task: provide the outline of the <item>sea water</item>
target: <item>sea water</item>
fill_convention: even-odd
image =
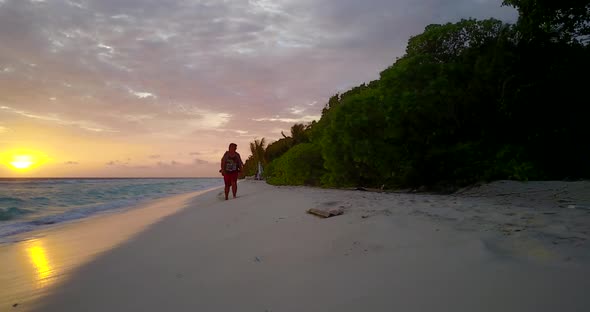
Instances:
[[[81,179],[4,179],[0,178],[0,243],[5,242],[10,236],[38,229],[44,226],[86,218],[98,213],[113,212],[153,199],[179,194],[209,189],[223,185],[223,180],[218,178],[190,178],[108,179],[103,178]]]

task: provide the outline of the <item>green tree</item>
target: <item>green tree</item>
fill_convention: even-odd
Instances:
[[[296,124],[291,127],[291,136],[293,139],[292,144],[295,145],[297,144],[309,142],[309,139],[307,131],[308,127],[307,127],[303,124]]]
[[[503,2],[518,8],[521,15],[517,25],[509,25],[494,19],[479,21],[471,19],[442,25],[428,25],[423,33],[410,38],[405,54],[391,66],[380,73],[380,79],[332,96],[322,111],[321,120],[308,126],[296,125],[291,129],[291,135],[273,143],[272,162],[268,167],[268,179],[281,184],[321,183],[330,185],[397,186],[412,186],[445,184],[462,185],[479,180],[500,179],[558,179],[590,176],[590,145],[581,143],[590,141],[590,127],[585,127],[585,118],[590,115],[590,106],[583,101],[587,79],[582,79],[590,70],[590,46],[586,44],[589,8],[587,2],[514,0]],[[311,162],[322,167],[306,168]]]
[[[587,42],[590,38],[590,0],[562,0],[558,1],[552,0],[504,0],[502,4],[516,7],[519,12],[518,28],[523,35],[524,39],[536,41],[558,40],[570,43],[578,43]]]
[[[244,167],[242,173],[241,171],[240,177],[250,176],[255,175],[258,169],[258,163],[267,164],[265,154],[266,143],[265,138],[259,139],[261,140],[256,139],[250,143],[250,148],[251,154],[248,158],[244,163]]]
[[[504,67],[509,65],[511,61],[503,59],[503,50],[509,43],[510,27],[497,20],[476,21],[464,20],[456,24],[432,25],[427,27],[424,33],[410,39],[406,55],[382,73],[379,81],[357,87],[343,94],[338,105],[326,112],[319,124],[324,124],[320,142],[330,183],[340,184],[387,185],[417,185],[428,184],[465,177],[468,171],[476,176],[483,175],[485,168],[480,163],[494,153],[492,148],[487,152],[481,150],[489,144],[483,140],[494,131],[498,97],[504,75]],[[470,170],[456,170],[461,165]]]
[[[293,146],[293,137],[284,137],[274,142],[269,144],[265,150],[265,157],[268,162],[271,162],[285,153]]]

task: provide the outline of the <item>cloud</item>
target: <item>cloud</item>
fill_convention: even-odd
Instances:
[[[162,167],[166,167],[173,166],[173,161],[168,162],[162,161],[158,161],[156,164],[157,166]]]
[[[71,6],[75,7],[79,9],[85,9],[86,7],[85,8],[84,4],[77,2],[68,0],[66,3]]]
[[[0,126],[0,134],[5,133],[9,131],[9,129],[3,126]]]
[[[194,159],[193,164],[199,165],[203,165],[210,164],[210,162],[205,160],[199,159]]]
[[[175,160],[167,161],[158,161],[155,166],[162,168],[181,167],[187,169],[185,170],[190,170],[190,169],[200,165],[207,165],[212,163],[210,162],[205,160],[199,159],[193,159],[191,163],[184,163],[180,161]]]
[[[156,115],[152,114],[140,114],[138,115],[124,115],[119,117],[122,119],[131,122],[137,122],[141,123],[142,122],[146,122],[155,118],[156,118]]]
[[[149,92],[141,92],[135,91],[130,88],[128,88],[128,92],[134,96],[140,99],[152,98],[156,100],[157,96]]]
[[[293,107],[289,108],[289,110],[292,114],[296,115],[300,115],[304,113],[306,110],[306,108],[299,107],[295,106],[297,107]]]
[[[16,70],[15,69],[9,66],[5,67],[0,69],[0,74],[4,73],[5,74],[12,73]]]
[[[234,140],[242,146],[255,137],[280,137],[280,128],[288,129],[291,124],[319,120],[322,108],[331,95],[379,78],[379,73],[404,54],[408,38],[422,32],[427,24],[451,22],[470,17],[481,18],[494,17],[513,22],[517,17],[515,9],[501,6],[500,0],[254,0],[244,1],[166,0],[94,0],[10,1],[0,0],[0,40],[3,46],[0,58],[0,113],[6,127],[25,121],[42,131],[56,124],[73,136],[89,139],[100,137],[119,142],[141,142],[157,149],[176,149],[186,156],[196,146],[205,151],[214,150]],[[122,162],[112,161],[111,166],[123,166]],[[200,158],[210,159],[205,152]],[[186,163],[193,159],[177,159]]]
[[[63,164],[67,165],[79,165],[79,162],[73,161],[68,161]]]
[[[128,158],[126,161],[116,160],[110,161],[105,164],[108,166],[128,166],[130,164],[130,160],[132,160]]]
[[[157,159],[161,157],[161,155],[149,155],[148,157],[151,159]]]
[[[59,114],[42,115],[31,113],[26,111],[20,110],[6,106],[0,106],[0,111],[4,111],[29,118],[53,123],[61,125],[78,127],[84,130],[95,132],[118,132],[101,125],[91,121],[82,120],[78,121],[69,120],[60,118]]]
[[[187,113],[190,117],[187,122],[186,126],[190,127],[194,129],[213,129],[224,126],[230,121],[231,115],[227,113],[223,113],[209,112],[200,110]]]
[[[307,123],[316,120],[316,121],[320,119],[320,115],[309,115],[307,116],[302,116],[299,118],[282,118],[278,116],[270,118],[256,118],[252,120],[257,121],[267,121],[274,122],[293,123],[291,124],[298,123]]]

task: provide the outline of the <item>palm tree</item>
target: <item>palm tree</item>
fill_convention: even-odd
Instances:
[[[261,178],[262,170],[262,165],[267,163],[266,162],[265,155],[265,150],[266,146],[265,138],[263,138],[259,140],[255,139],[253,143],[252,141],[250,144],[250,149],[252,153],[254,159],[253,159],[255,164],[257,164],[256,174],[256,178],[259,179]]]
[[[307,127],[303,124],[294,124],[291,128],[291,136],[293,139],[293,143],[294,145],[306,142],[307,141],[307,137],[305,132],[306,128]]]
[[[259,161],[264,164],[266,163],[265,157],[265,153],[266,143],[265,138],[263,138],[259,140],[255,138],[255,141],[250,143],[250,150],[256,161]]]

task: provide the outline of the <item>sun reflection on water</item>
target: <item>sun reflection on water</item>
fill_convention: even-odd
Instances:
[[[26,250],[30,260],[34,267],[35,271],[35,276],[38,288],[42,288],[48,286],[52,280],[52,276],[53,268],[47,256],[47,253],[40,240],[31,240],[26,249]]]

